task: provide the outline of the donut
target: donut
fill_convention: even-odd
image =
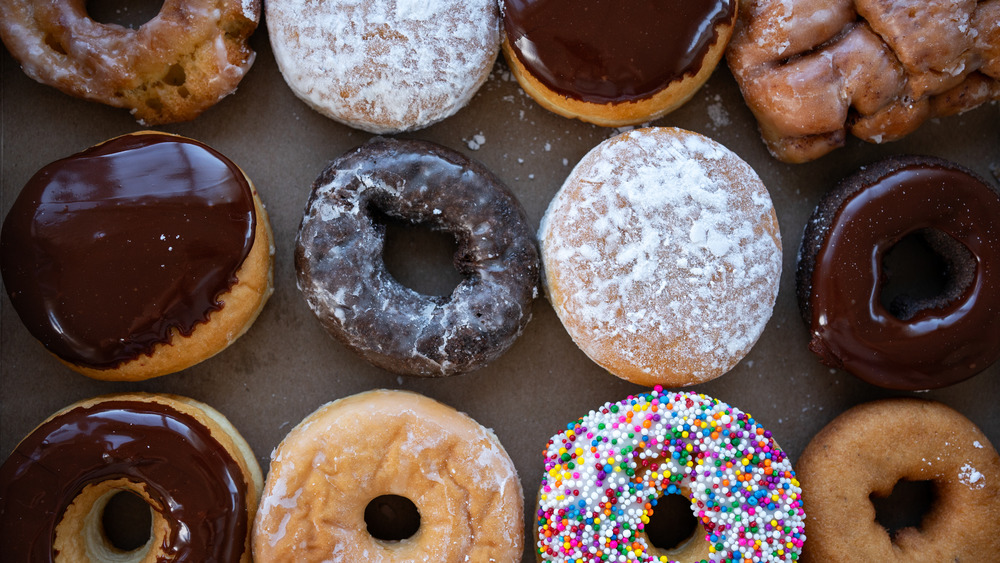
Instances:
[[[750,166],[722,145],[697,133],[671,128],[637,129],[611,138],[596,146],[578,163],[551,202],[541,221],[539,235],[546,295],[568,333],[587,356],[618,377],[644,385],[682,386],[708,381],[730,370],[755,344],[771,314],[777,294],[781,267],[781,243],[778,225],[768,191]]]
[[[737,13],[737,0],[713,0],[709,2],[634,0],[626,6],[612,0],[590,0],[585,8],[571,0],[501,0],[504,33],[502,49],[510,70],[526,93],[546,109],[560,115],[607,127],[635,125],[657,119],[685,103],[708,79],[722,57],[731,36]]]
[[[707,395],[665,391],[658,385],[651,391],[606,404],[572,423],[547,442],[535,520],[538,561],[568,562],[633,561],[743,561],[766,562],[797,560],[805,539],[801,490],[790,461],[768,432],[747,414]],[[691,512],[699,523],[696,534],[672,551],[652,544],[645,530],[659,502],[670,495],[682,495],[690,500]]]
[[[403,375],[442,376],[472,371],[500,356],[513,344],[530,318],[531,304],[538,291],[539,261],[534,238],[522,207],[513,194],[485,167],[450,149],[427,142],[377,138],[336,158],[315,181],[297,236],[295,255],[298,285],[313,312],[332,335],[374,365]],[[426,296],[402,285],[387,271],[382,256],[385,240],[384,226],[372,217],[373,208],[389,216],[454,235],[458,244],[453,263],[463,279],[449,296]]]
[[[808,541],[801,561],[833,562],[894,561],[918,562],[977,561],[993,559],[1000,548],[1000,537],[996,533],[996,523],[1000,515],[1000,458],[984,434],[962,414],[938,402],[909,398],[883,399],[853,407],[833,420],[810,441],[795,467],[807,491],[805,503],[810,519]],[[934,501],[918,527],[905,527],[891,536],[877,520],[872,497],[888,497],[896,484],[902,480],[932,482]]]
[[[295,427],[274,451],[253,535],[254,559],[259,563],[274,561],[367,561],[373,563],[403,561],[520,561],[523,547],[523,495],[514,465],[494,434],[458,411],[414,392],[378,390],[343,398],[321,407]]]
[[[811,333],[810,349],[828,366],[841,368],[876,386],[905,390],[923,390],[944,387],[964,380],[987,368],[1000,357],[1000,253],[1000,195],[981,178],[954,163],[933,157],[901,156],[879,161],[848,177],[823,197],[806,226],[800,248],[797,275],[798,304]],[[925,240],[931,254],[940,257],[948,277],[936,296],[902,295],[884,304],[883,289],[894,273],[885,260],[890,251],[910,237]]]
[[[164,0],[158,14],[137,29],[96,22],[88,16],[86,0],[66,0],[58,2],[41,2],[30,0],[0,0],[0,38],[30,78],[74,96],[116,107],[127,108],[142,125],[154,125],[191,120],[233,92],[254,61],[255,54],[247,42],[257,25],[260,13],[260,0]]]
[[[118,137],[43,167],[25,185],[5,218],[0,239],[0,271],[13,307],[31,334],[66,365],[87,376],[108,380],[141,380],[182,370],[224,349],[251,325],[271,293],[271,263],[273,248],[267,216],[251,182],[235,164],[203,143],[177,136],[148,131]]]
[[[1000,100],[1000,25],[1000,0],[901,2],[881,0],[740,0],[739,15],[727,56],[728,64],[759,126],[761,136],[772,155],[785,162],[798,163],[814,160],[845,144],[848,133],[873,144],[897,140],[917,129],[927,119],[963,112],[991,100]]]
[[[499,50],[499,14],[495,0],[428,0],[424,2],[329,0],[318,2],[307,0],[268,0],[265,7],[271,46],[281,74],[296,96],[319,113],[348,126],[378,134],[398,133],[427,127],[454,114],[465,106],[488,77]]]
[[[247,443],[225,417],[207,405],[182,396],[130,393],[103,396],[81,401],[55,413],[22,440],[0,468],[0,551],[10,561],[130,561],[191,561],[250,562],[250,533],[262,484],[261,471]],[[109,542],[101,520],[108,501],[122,492],[132,493],[147,502],[153,519],[148,541],[137,549],[125,553]]]

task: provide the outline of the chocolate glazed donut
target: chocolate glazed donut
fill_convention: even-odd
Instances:
[[[485,167],[451,150],[428,142],[377,138],[333,161],[316,180],[298,233],[295,257],[299,288],[323,325],[333,336],[377,366],[403,375],[440,376],[472,371],[497,357],[509,348],[530,318],[530,305],[538,290],[539,260],[533,235],[519,201]],[[387,270],[382,257],[385,228],[372,219],[373,207],[387,215],[454,235],[458,245],[453,265],[465,279],[446,297],[423,295],[400,284]]]
[[[866,381],[887,388],[914,390],[938,388],[962,381],[985,369],[1000,356],[1000,197],[985,181],[958,165],[933,157],[898,157],[873,164],[845,180],[820,203],[807,225],[803,237],[797,281],[798,303],[813,336],[809,346],[825,364],[847,370]],[[939,296],[921,300],[904,298],[886,308],[879,299],[888,276],[882,265],[884,254],[905,237],[915,234],[924,238],[928,247],[947,264],[947,278]]]

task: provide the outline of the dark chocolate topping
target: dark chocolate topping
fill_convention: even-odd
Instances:
[[[716,25],[734,20],[736,6],[735,0],[641,0],[622,2],[618,0],[592,0],[585,2],[570,0],[502,0],[506,38],[517,57],[530,73],[551,90],[575,99],[596,103],[621,102],[649,97],[675,81],[699,72],[706,54],[718,38]]]
[[[168,135],[144,134],[120,137],[44,167],[28,181],[4,221],[0,246],[0,267],[11,302],[30,332],[55,354],[72,363],[99,369],[111,368],[150,352],[156,344],[168,342],[173,327],[186,336],[213,311],[222,308],[217,298],[236,284],[236,273],[253,245],[256,218],[251,188],[240,170],[221,154],[198,142]]]
[[[945,162],[911,160],[900,166],[873,167],[877,174],[868,173],[864,184],[840,203],[815,256],[810,289],[811,349],[830,365],[842,367],[865,380],[884,387],[915,390],[937,388],[956,383],[982,371],[1000,356],[1000,196],[981,180]],[[879,301],[884,282],[883,255],[908,234],[931,228],[954,239],[976,258],[974,273],[949,303],[936,303],[908,313],[906,321],[891,315]]]
[[[161,403],[111,399],[93,406],[74,408],[47,421],[25,438],[0,468],[0,551],[6,561],[54,561],[53,544],[56,527],[68,506],[87,485],[123,478],[144,486],[170,528],[162,546],[153,546],[172,561],[239,561],[244,552],[249,523],[246,502],[247,486],[240,466],[204,425],[189,415]]]

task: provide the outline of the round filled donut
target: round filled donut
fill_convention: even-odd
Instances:
[[[725,561],[786,562],[797,560],[805,540],[801,490],[790,461],[769,433],[747,414],[716,399],[703,395],[669,392],[657,386],[650,392],[606,404],[567,426],[566,430],[552,437],[544,449],[544,467],[535,514],[537,561],[570,562],[632,561],[653,562]],[[668,495],[681,495],[689,499],[691,513],[697,520],[696,533],[674,549],[653,545],[646,531],[659,503]]]
[[[908,562],[976,561],[993,558],[1000,549],[1000,538],[995,530],[1000,513],[1000,456],[979,428],[960,413],[938,402],[907,398],[881,400],[857,406],[836,417],[811,440],[795,466],[807,493],[805,505],[809,515],[809,541],[803,552],[803,562]],[[872,497],[888,497],[901,480],[932,482],[934,500],[918,527],[905,527],[891,536],[877,520]]]
[[[337,339],[375,365],[397,373],[422,376],[441,376],[472,371],[500,356],[513,344],[530,318],[531,304],[538,291],[539,261],[534,238],[522,208],[513,194],[485,167],[452,150],[428,142],[378,138],[339,157],[322,172],[313,187],[297,237],[295,257],[299,289],[325,328]],[[454,235],[458,244],[453,265],[464,278],[449,296],[427,296],[400,284],[387,270],[383,258],[386,228],[373,217],[373,209],[392,217]]]
[[[81,401],[55,413],[22,440],[0,468],[0,551],[11,561],[135,562],[178,561],[251,562],[250,534],[262,483],[261,471],[247,443],[223,415],[198,401],[179,396],[132,393],[104,396]],[[136,495],[149,505],[152,523],[148,540],[135,550],[123,551],[110,542],[102,523],[107,504],[121,492]]]
[[[820,201],[805,229],[800,250],[797,283],[799,306],[812,334],[809,347],[826,365],[842,368],[872,384],[894,389],[923,390],[947,386],[964,380],[987,368],[1000,357],[1000,220],[1000,194],[983,179],[956,164],[938,158],[906,156],[879,161],[846,178]],[[888,300],[882,293],[896,271],[886,259],[891,250],[915,240],[941,261],[945,279],[935,291],[915,287]],[[907,275],[899,266],[896,278]]]
[[[29,77],[71,95],[117,107],[127,108],[141,124],[152,125],[191,120],[233,91],[254,62],[255,54],[247,42],[257,25],[260,13],[260,0],[164,0],[158,15],[136,29],[97,22],[88,16],[86,0],[43,2],[28,0],[0,0],[0,37]]]
[[[781,269],[781,243],[777,220],[767,189],[749,165],[722,145],[697,133],[671,128],[646,128],[611,137],[590,151],[576,166],[550,204],[542,220],[539,235],[547,297],[573,340],[591,359],[618,377],[644,385],[684,386],[707,381],[727,372],[748,353],[766,326],[775,302]]]
[[[523,538],[523,497],[515,467],[495,435],[467,416],[427,397],[410,392],[378,390],[347,397],[323,406],[296,426],[275,449],[254,530],[253,541],[255,562],[266,563],[272,561],[368,561],[373,563],[403,561],[521,561]]]
[[[374,133],[387,134],[420,129],[449,117],[465,106],[488,77],[499,51],[499,13],[495,0],[360,1],[332,0],[317,2],[309,0],[269,0],[266,4],[266,14],[271,45],[280,72],[295,95],[318,112],[348,126]]]
[[[607,127],[635,125],[661,117],[685,103],[706,82],[725,52],[737,15],[737,0],[714,0],[707,2],[632,0],[626,5],[610,0],[589,1],[585,6],[571,0],[501,0],[504,28],[503,51],[511,71],[523,89],[543,107],[560,115]]]
[[[268,218],[251,182],[234,162],[200,142],[178,136],[149,131],[120,136],[41,168],[24,186],[4,220],[0,242],[0,271],[13,307],[30,333],[65,364],[88,377],[109,380],[141,380],[183,370],[223,350],[251,326],[271,292],[273,246]]]

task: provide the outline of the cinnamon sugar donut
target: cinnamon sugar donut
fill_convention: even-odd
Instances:
[[[928,118],[954,114],[1000,97],[1000,0],[936,0],[921,2],[893,2],[886,0],[740,0],[740,16],[726,57],[746,100],[757,119],[763,139],[774,156],[786,162],[802,162],[814,159],[844,144],[847,131],[868,142],[879,143],[895,140],[909,134]]]
[[[805,508],[809,516],[809,539],[803,551],[802,562],[871,562],[928,563],[993,560],[1000,551],[1000,537],[995,530],[1000,516],[1000,457],[983,433],[968,418],[940,403],[908,398],[882,400],[857,406],[838,416],[812,439],[797,462],[796,470],[804,488]],[[905,527],[892,538],[877,520],[871,496],[888,497],[899,480],[932,482],[935,499],[918,528]]]
[[[0,0],[0,37],[27,75],[39,82],[53,86],[68,94],[116,107],[128,108],[140,124],[151,125],[190,120],[232,92],[253,63],[255,55],[246,42],[256,28],[260,12],[260,0],[165,0],[158,14],[137,29],[96,22],[87,15],[86,0],[43,2],[28,0]]]
[[[781,244],[778,225],[768,191],[750,166],[723,146],[697,133],[671,128],[638,129],[606,140],[588,153],[570,174],[543,217],[539,233],[546,291],[550,302],[574,341],[589,357],[615,375],[640,384],[674,386],[705,382],[730,370],[755,344],[773,310],[781,269]]]

